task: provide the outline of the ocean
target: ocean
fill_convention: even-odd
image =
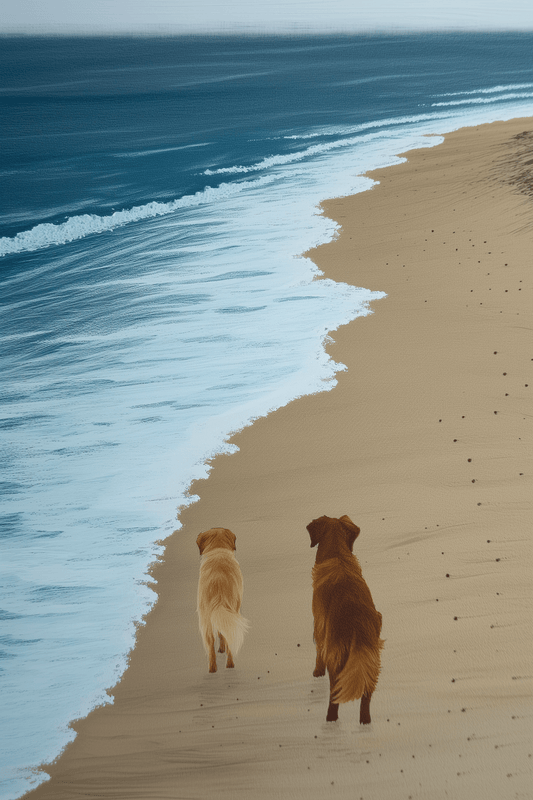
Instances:
[[[64,38],[0,37],[1,176],[0,241],[0,468],[0,798],[16,798],[47,778],[37,766],[55,758],[74,735],[68,724],[98,704],[113,702],[106,692],[121,677],[138,623],[156,599],[147,582],[147,567],[162,554],[161,541],[179,526],[178,509],[196,499],[187,492],[192,480],[209,474],[209,457],[230,450],[228,435],[299,396],[332,389],[343,365],[332,362],[323,349],[329,332],[370,310],[389,287],[340,285],[322,276],[304,252],[339,235],[336,224],[320,215],[321,200],[367,190],[374,184],[363,172],[399,162],[396,154],[441,143],[442,134],[464,126],[533,115],[533,33],[446,34],[390,36]]]

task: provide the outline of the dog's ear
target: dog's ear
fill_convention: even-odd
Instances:
[[[320,542],[326,530],[328,520],[330,519],[324,516],[319,518],[312,521],[307,527],[310,536],[311,542],[310,546],[313,547],[317,546]]]
[[[196,538],[196,543],[200,552],[200,556],[203,553],[206,541],[208,535],[207,532],[201,533],[200,532]]]
[[[212,537],[211,531],[207,531],[199,534],[196,540],[201,556],[205,547],[208,542]]]
[[[227,539],[228,543],[235,552],[236,550],[236,537],[234,533],[228,529],[224,529],[225,531],[225,535]]]
[[[355,540],[358,536],[360,532],[360,528],[352,522],[352,521],[347,515],[343,515],[339,520],[347,537],[347,542],[351,551]]]

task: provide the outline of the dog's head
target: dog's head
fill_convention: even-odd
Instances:
[[[213,528],[199,534],[196,541],[201,555],[205,552],[218,548],[228,549],[233,551],[236,550],[236,537],[229,529],[219,528]]]
[[[359,526],[358,528],[346,514],[339,519],[323,516],[312,521],[307,527],[311,541],[311,547],[315,547],[327,539],[340,536],[346,543],[350,551],[352,551],[353,545],[360,532]]]

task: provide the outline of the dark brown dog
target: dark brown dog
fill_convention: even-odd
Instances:
[[[241,571],[235,556],[235,548],[236,537],[229,529],[213,528],[200,534],[197,538],[201,559],[197,604],[200,631],[209,662],[209,672],[217,672],[215,648],[215,638],[218,634],[220,639],[219,652],[227,654],[226,668],[234,668],[233,655],[236,655],[242,644],[244,635],[250,623],[240,615],[243,592],[243,580]]]
[[[360,723],[367,724],[371,722],[370,711],[370,701],[380,673],[380,655],[384,643],[380,636],[382,624],[382,616],[375,608],[371,594],[363,578],[360,564],[352,552],[353,544],[361,530],[345,515],[338,519],[323,516],[311,522],[307,527],[311,540],[311,547],[318,545],[315,564],[312,571],[313,589],[314,640],[316,644],[317,654],[314,677],[323,676],[327,667],[330,683],[330,699],[326,721],[336,721],[338,717],[338,704],[361,698],[360,711]]]

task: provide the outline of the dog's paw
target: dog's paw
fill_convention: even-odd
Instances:
[[[214,666],[212,665],[209,666],[209,672],[211,673],[215,673],[217,672],[217,668],[216,663]]]

